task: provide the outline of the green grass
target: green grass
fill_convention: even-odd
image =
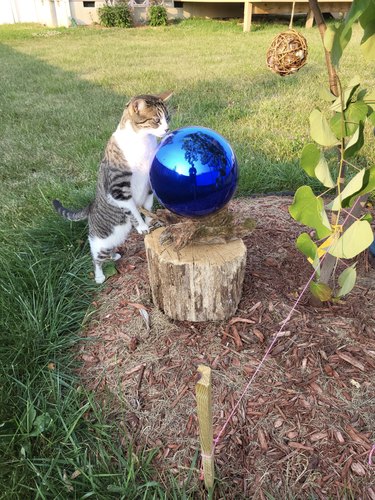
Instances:
[[[302,147],[308,140],[308,115],[315,106],[327,106],[319,100],[319,90],[328,84],[320,37],[317,30],[300,29],[309,43],[309,62],[296,76],[281,78],[271,73],[265,66],[265,53],[273,37],[287,26],[278,24],[254,24],[254,32],[244,34],[236,22],[192,20],[167,27],[125,30],[93,28],[49,29],[36,25],[0,26],[0,115],[0,231],[2,243],[0,247],[0,337],[0,498],[164,498],[168,489],[152,479],[151,452],[135,454],[124,443],[118,420],[126,418],[126,413],[109,420],[108,409],[99,408],[93,396],[80,388],[75,372],[74,346],[80,341],[80,332],[90,315],[95,288],[90,276],[91,269],[85,226],[69,224],[59,219],[51,209],[51,199],[58,197],[67,205],[81,207],[94,193],[98,163],[107,140],[116,127],[125,103],[134,94],[174,90],[172,128],[195,124],[213,128],[227,137],[236,152],[240,168],[239,194],[272,191],[293,190],[307,180],[297,164]],[[369,88],[375,85],[373,69],[358,56],[359,33],[355,32],[354,40],[346,50],[341,73],[344,82],[349,81],[353,73],[358,73]],[[370,141],[364,148],[362,161],[374,162],[375,150]],[[190,494],[174,485],[168,492],[169,497],[182,498]]]

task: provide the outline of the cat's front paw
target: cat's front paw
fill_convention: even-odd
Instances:
[[[104,273],[96,273],[95,276],[95,281],[97,284],[101,284],[104,283],[105,279],[105,277]]]
[[[140,223],[136,228],[136,229],[139,234],[147,234],[149,232],[149,228],[147,224],[144,222],[142,223]]]

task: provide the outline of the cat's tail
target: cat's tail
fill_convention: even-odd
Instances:
[[[53,200],[53,205],[57,212],[63,217],[71,221],[77,221],[87,219],[89,212],[90,205],[89,205],[85,207],[80,210],[74,211],[68,209],[63,206],[59,200]]]

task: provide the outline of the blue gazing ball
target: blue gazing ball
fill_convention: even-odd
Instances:
[[[238,181],[238,168],[235,155],[229,143],[218,133],[208,128],[193,126],[178,129],[168,134],[160,143],[153,159],[150,171],[150,180],[153,191],[160,203],[173,212],[179,215],[194,218],[212,214],[225,206],[231,199],[236,189]]]

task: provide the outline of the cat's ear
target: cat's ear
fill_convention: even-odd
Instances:
[[[173,94],[173,91],[165,91],[167,92],[163,92],[157,95],[157,97],[165,102],[166,102],[170,99]]]
[[[129,104],[130,110],[137,114],[141,113],[146,107],[146,103],[144,99],[142,98],[137,98],[135,99],[130,101]]]

